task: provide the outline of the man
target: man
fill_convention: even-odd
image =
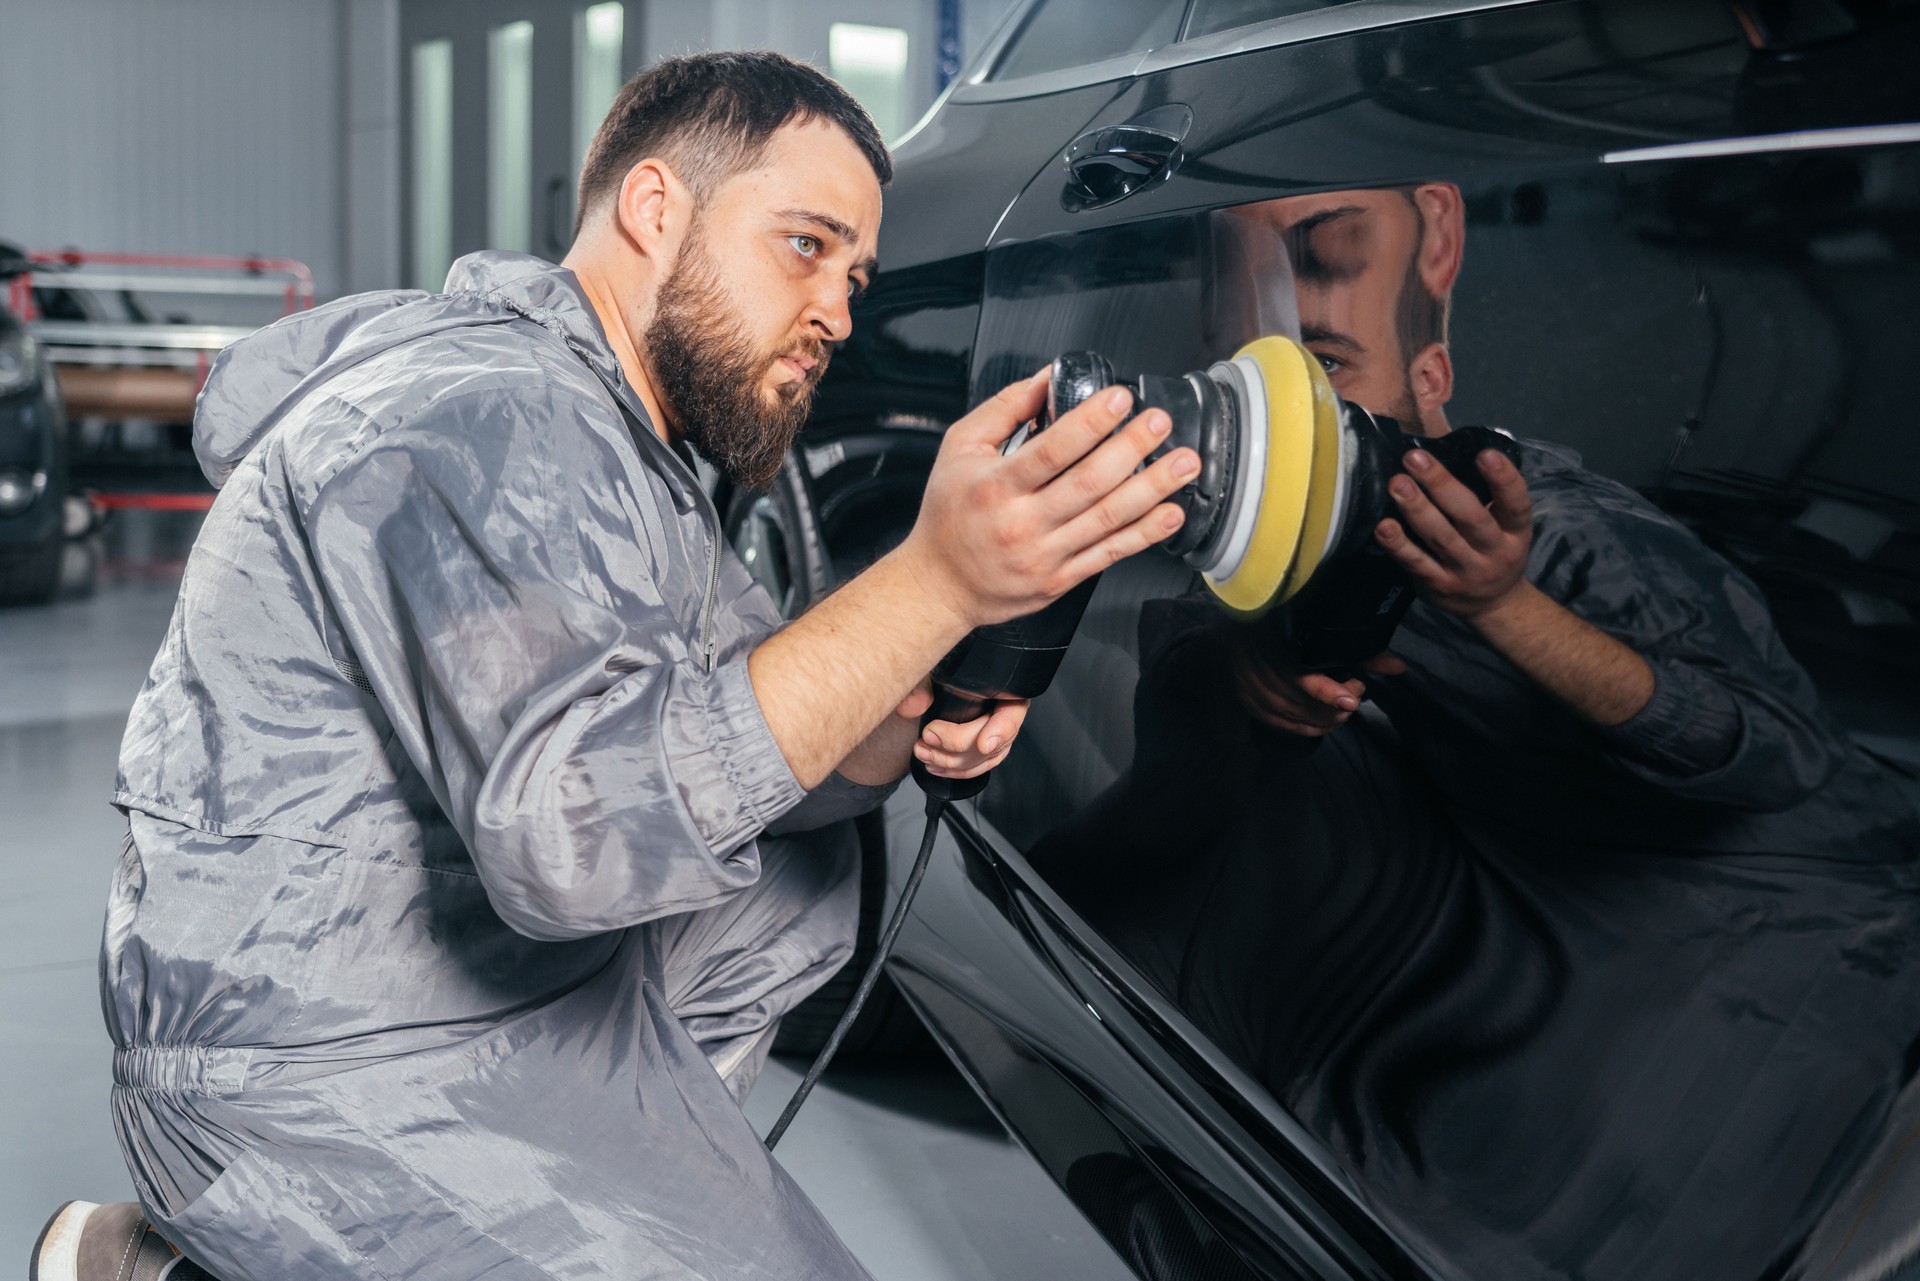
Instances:
[[[1448,301],[1463,258],[1464,220],[1460,191],[1451,183],[1426,183],[1406,188],[1335,191],[1259,202],[1220,211],[1239,256],[1245,259],[1243,278],[1221,283],[1252,322],[1247,338],[1274,329],[1263,317],[1297,315],[1301,342],[1321,363],[1338,395],[1396,419],[1408,430],[1436,436],[1446,430],[1444,406],[1451,395],[1453,374],[1447,344]]]
[[[1041,404],[1038,378],[1012,387],[951,428],[907,542],[787,628],[727,548],[684,452],[690,446],[743,486],[770,480],[874,265],[887,155],[865,112],[818,72],[769,53],[671,59],[626,85],[594,142],[581,178],[579,236],[563,267],[502,253],[457,262],[444,293],[352,297],[265,330],[223,356],[199,404],[195,446],[222,491],[189,562],[177,614],[126,732],[117,801],[131,820],[103,940],[103,998],[115,1048],[113,1116],[153,1234],[126,1208],[63,1211],[37,1253],[41,1281],[156,1271],[175,1247],[225,1281],[325,1278],[846,1278],[866,1275],[739,1114],[779,1017],[834,972],[852,946],[854,854],[842,819],[879,802],[913,754],[944,775],[971,775],[1003,759],[1024,709],[916,733],[927,671],[972,627],[1030,611],[1179,525],[1168,496],[1198,468],[1191,450],[1136,472],[1170,424],[1101,398],[1006,456],[999,448]]]
[[[1421,592],[1386,656],[1355,680],[1298,671],[1265,626],[1223,622],[1206,602],[1156,601],[1143,615],[1135,758],[1130,771],[1035,853],[1053,885],[1330,1150],[1403,1237],[1462,1276],[1640,1281],[1776,1276],[1871,1147],[1920,1045],[1920,819],[1894,781],[1829,720],[1751,582],[1636,493],[1585,470],[1571,450],[1526,440],[1516,467],[1491,450],[1480,459],[1490,506],[1419,451],[1390,486],[1397,511],[1374,530]],[[1458,192],[1437,186],[1287,199],[1234,214],[1289,239],[1302,332],[1369,359],[1346,371],[1342,393],[1426,436],[1444,434],[1451,365],[1431,350],[1444,336],[1446,298],[1396,296],[1452,280],[1460,255]],[[1180,1221],[1141,1203],[1153,1223],[1128,1225],[1121,1239],[1153,1241]]]

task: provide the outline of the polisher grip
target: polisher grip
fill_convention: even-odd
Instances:
[[[992,710],[994,700],[984,699],[936,684],[934,688],[934,700],[921,719],[921,729],[935,720],[963,724],[986,715]],[[966,799],[978,794],[986,786],[990,772],[968,779],[955,779],[933,775],[916,757],[910,766],[912,777],[924,793],[931,798],[947,801]]]
[[[987,715],[994,705],[994,700],[982,698],[935,684],[933,702],[922,718],[922,726],[937,720],[958,724],[963,724]]]

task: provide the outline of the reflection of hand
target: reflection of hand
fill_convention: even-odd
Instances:
[[[1476,461],[1493,497],[1489,507],[1425,451],[1413,450],[1404,457],[1411,475],[1396,475],[1388,486],[1406,524],[1388,517],[1375,528],[1378,541],[1417,581],[1422,596],[1437,607],[1469,620],[1500,605],[1523,583],[1532,531],[1531,503],[1524,477],[1504,455],[1494,450],[1483,451]]]
[[[1273,728],[1305,737],[1322,737],[1346,722],[1356,712],[1365,693],[1365,683],[1359,678],[1340,681],[1325,673],[1293,671],[1277,666],[1271,658],[1248,647],[1241,647],[1234,674],[1237,692],[1243,705],[1261,722]],[[1407,669],[1403,661],[1385,652],[1361,664],[1361,670],[1376,675],[1398,675]]]
[[[935,720],[925,725],[913,745],[913,753],[933,775],[950,778],[971,778],[997,767],[1004,760],[1024,722],[1030,703],[1023,699],[1006,699],[997,701],[988,715],[963,723]],[[930,687],[922,685],[901,702],[896,715],[917,721],[933,701]]]

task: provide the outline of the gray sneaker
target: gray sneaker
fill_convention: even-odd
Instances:
[[[207,1273],[178,1252],[154,1230],[137,1203],[97,1204],[75,1200],[62,1205],[47,1222],[34,1246],[28,1281],[213,1281]]]

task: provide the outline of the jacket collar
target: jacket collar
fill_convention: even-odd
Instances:
[[[573,271],[530,255],[503,251],[480,251],[463,256],[452,265],[444,291],[449,294],[470,293],[529,318],[563,338],[609,385],[625,388],[628,383],[594,309]]]
[[[467,254],[454,262],[444,287],[447,294],[470,293],[531,320],[559,336],[595,372],[634,420],[633,432],[642,451],[674,457],[665,469],[685,506],[694,505],[696,493],[704,493],[690,463],[658,437],[645,408],[614,353],[598,314],[573,271],[528,254],[489,250]]]

